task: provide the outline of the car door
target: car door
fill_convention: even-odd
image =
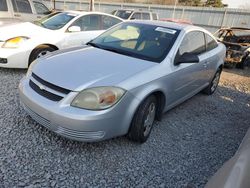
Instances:
[[[211,81],[210,80],[214,75],[217,67],[216,67],[218,62],[220,61],[220,56],[218,56],[218,51],[216,49],[218,46],[217,42],[209,35],[207,34],[205,34],[206,40],[207,62],[207,82]]]
[[[19,19],[23,21],[31,21],[36,20],[36,16],[33,14],[31,6],[30,1],[26,0],[11,0],[13,8],[14,14],[13,13],[14,18]]]
[[[173,68],[171,76],[169,79],[171,79],[171,85],[167,85],[171,90],[171,96],[168,101],[173,104],[181,102],[187,98],[198,92],[197,91],[204,85],[206,80],[204,76],[206,72],[206,59],[207,59],[205,47],[205,40],[204,33],[199,31],[192,31],[188,33],[183,39],[179,47],[175,57],[173,61]],[[176,64],[176,62],[180,56],[185,53],[191,53],[198,56],[199,62],[190,63],[186,63]]]
[[[99,34],[103,32],[101,29],[101,15],[96,14],[93,14],[89,15],[85,15],[81,17],[72,23],[69,27],[65,33],[66,34],[65,43],[64,42],[65,47],[73,47],[82,45],[88,42],[92,39],[99,35]],[[70,29],[73,26],[75,26],[79,28],[79,31],[75,31],[71,32]]]
[[[75,21],[76,22],[72,23],[70,27],[74,26],[78,26],[81,30],[78,32],[69,32],[69,28],[65,34],[67,35],[65,41],[65,45],[66,47],[70,47],[79,46],[85,44],[102,33],[107,29],[120,22],[122,21],[118,19],[110,16],[104,15],[94,14],[90,14],[92,15],[87,15],[83,16]]]

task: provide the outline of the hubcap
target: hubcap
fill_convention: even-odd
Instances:
[[[156,112],[156,108],[155,103],[151,103],[148,109],[148,113],[146,118],[144,122],[144,135],[145,137],[149,134],[153,124],[155,117]]]
[[[213,78],[212,84],[211,91],[214,92],[219,82],[220,77],[220,73],[218,72],[217,72],[214,79]]]
[[[49,51],[45,50],[43,51],[41,51],[37,56],[37,58],[39,58],[46,55],[46,53],[47,55]]]

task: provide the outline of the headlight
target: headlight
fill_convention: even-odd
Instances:
[[[17,48],[25,41],[29,39],[30,38],[26,37],[20,36],[21,37],[17,37],[9,39],[2,45],[2,48]]]
[[[97,88],[92,88],[81,91],[74,99],[71,104],[71,106],[91,110],[101,110],[109,108],[118,102],[124,94],[125,92],[126,91],[122,89],[117,87],[95,87]]]
[[[37,64],[38,60],[37,62],[36,60],[32,62],[29,66],[28,70],[26,74],[26,77],[30,77],[32,73],[33,67]]]

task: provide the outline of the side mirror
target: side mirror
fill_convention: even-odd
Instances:
[[[178,65],[184,63],[198,63],[199,61],[199,57],[197,55],[190,53],[187,52],[185,53],[184,54],[180,56],[175,59],[175,63],[173,64]]]
[[[72,26],[68,28],[68,31],[71,32],[80,32],[81,30],[82,29],[78,26]]]

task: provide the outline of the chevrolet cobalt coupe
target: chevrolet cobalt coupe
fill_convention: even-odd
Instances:
[[[215,91],[219,81],[226,49],[223,44],[216,42],[215,38],[204,29],[190,25],[181,25],[173,23],[154,21],[132,21],[121,23],[107,31],[81,48],[54,52],[33,62],[29,68],[26,77],[20,82],[19,89],[21,102],[29,115],[40,124],[60,135],[76,140],[89,142],[102,140],[127,134],[129,139],[139,142],[145,142],[149,136],[155,120],[160,120],[163,113],[191,97],[201,91],[211,94]]]

